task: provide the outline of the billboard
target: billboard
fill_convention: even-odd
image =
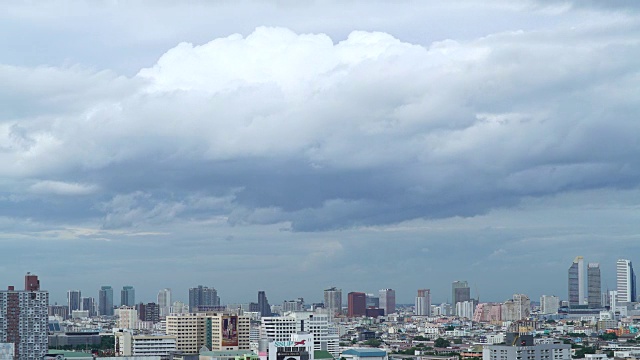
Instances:
[[[238,346],[238,316],[222,316],[222,345],[223,347],[227,346],[232,347]]]

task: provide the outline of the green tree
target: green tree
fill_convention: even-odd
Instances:
[[[450,343],[449,341],[442,338],[439,338],[435,340],[434,345],[435,347],[440,348],[445,348],[450,347]]]
[[[380,340],[376,339],[370,339],[366,341],[365,340],[364,345],[365,345],[373,347],[379,347],[382,343]]]

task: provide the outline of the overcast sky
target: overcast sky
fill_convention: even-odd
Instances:
[[[434,302],[449,301],[453,280],[468,280],[480,301],[503,301],[517,291],[537,300],[542,293],[567,298],[567,269],[577,254],[602,265],[603,287],[615,288],[615,260],[621,257],[640,262],[640,10],[627,1],[514,1],[510,0],[418,1],[102,1],[6,1],[0,14],[0,192],[1,286],[22,284],[26,271],[36,272],[55,303],[66,302],[66,289],[81,289],[84,296],[96,296],[100,285],[113,285],[117,300],[122,285],[134,285],[138,301],[154,301],[159,288],[172,287],[176,299],[187,300],[187,289],[199,284],[216,287],[224,303],[257,301],[257,290],[265,290],[272,303],[303,296],[307,302],[322,301],[322,289],[336,285],[346,292],[396,288],[398,303],[411,303],[418,288],[431,288]]]

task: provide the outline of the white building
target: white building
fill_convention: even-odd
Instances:
[[[123,331],[119,332],[115,332],[115,351],[117,356],[159,356],[163,359],[169,359],[171,354],[172,353],[176,352],[176,336],[164,335],[134,335],[129,331]]]
[[[415,301],[415,315],[420,316],[431,316],[431,302],[430,289],[422,289],[418,291],[418,295]]]
[[[551,344],[541,344],[529,346],[490,345],[485,346],[483,350],[483,360],[506,360],[511,359],[534,360],[571,360],[571,345],[567,344],[562,344],[555,343]]]
[[[391,289],[380,289],[379,292],[379,307],[384,310],[384,315],[388,316],[389,315],[395,313],[396,309],[396,301],[395,290]]]
[[[619,303],[627,303],[636,301],[636,278],[631,261],[624,259],[618,259],[616,266],[617,295],[616,301]]]
[[[339,337],[335,331],[330,331],[329,315],[312,312],[290,312],[281,317],[263,317],[261,320],[261,337],[269,339],[271,341],[289,341],[292,335],[301,332],[310,332],[313,336],[314,350],[324,350],[330,352],[335,358],[339,352]]]
[[[171,289],[166,288],[161,290],[160,290],[157,296],[157,301],[159,309],[159,313],[160,317],[165,317],[171,313],[172,296]]]
[[[455,304],[456,308],[456,314],[457,316],[462,318],[473,319],[474,312],[475,308],[475,302],[471,300],[470,301],[466,301],[458,302]]]
[[[123,329],[137,329],[138,315],[137,311],[134,307],[122,306],[120,308],[116,309],[118,318],[117,327]]]
[[[559,309],[560,300],[559,297],[552,295],[542,295],[540,299],[541,309],[541,314],[557,314]]]

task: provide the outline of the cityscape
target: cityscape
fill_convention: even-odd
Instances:
[[[640,242],[640,0],[0,0],[0,328],[0,360],[640,360],[640,303],[636,275]]]
[[[177,359],[271,359],[285,356],[303,359],[396,358],[494,360],[524,357],[528,359],[629,358],[640,355],[640,344],[636,344],[636,338],[640,338],[640,298],[632,262],[627,259],[618,259],[615,265],[617,282],[614,289],[602,289],[600,263],[585,263],[583,256],[577,256],[567,269],[567,293],[563,295],[542,295],[538,301],[518,292],[503,302],[481,302],[473,297],[468,281],[458,280],[451,283],[451,302],[433,304],[430,288],[417,289],[414,304],[396,304],[396,291],[389,288],[372,293],[345,290],[335,287],[323,289],[323,301],[307,303],[303,297],[270,304],[266,291],[258,290],[256,300],[238,304],[223,303],[215,287],[198,285],[190,289],[183,300],[169,288],[160,289],[154,302],[136,302],[135,286],[122,286],[119,303],[111,286],[101,286],[96,296],[86,296],[79,290],[68,290],[66,304],[49,304],[50,293],[43,289],[38,274],[26,273],[22,290],[12,285],[0,292],[3,357],[14,359],[41,359],[49,357],[107,357]]]

